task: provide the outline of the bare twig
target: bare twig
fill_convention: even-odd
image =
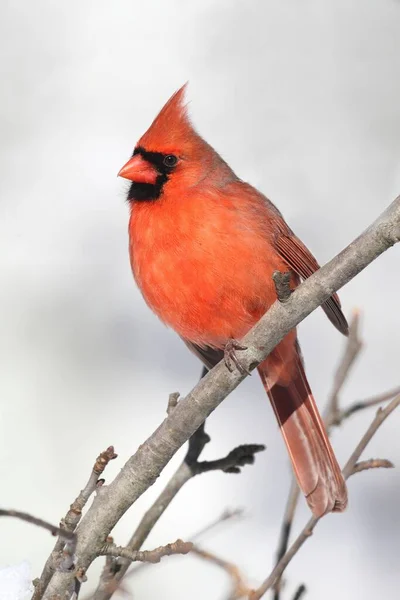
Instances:
[[[293,597],[293,600],[301,600],[301,599],[306,592],[306,586],[303,584],[301,584],[296,591]]]
[[[149,534],[162,515],[185,483],[193,477],[193,473],[185,461],[184,461],[169,481],[164,489],[150,508],[144,515],[134,533],[128,543],[127,548],[133,552],[138,551],[146,540]],[[108,600],[119,586],[131,563],[130,561],[121,557],[113,566],[113,573],[107,572],[107,567],[104,568],[97,588],[93,596],[93,600]]]
[[[400,393],[384,408],[379,408],[373,421],[367,431],[362,438],[343,469],[343,474],[346,479],[351,475],[362,453],[371,439],[382,424],[386,419],[400,404]]]
[[[74,531],[80,520],[82,511],[88,500],[98,486],[100,481],[99,477],[103,472],[109,462],[117,457],[114,451],[114,447],[110,446],[97,457],[88,481],[77,497],[71,505],[65,517],[61,520],[60,529],[63,533],[57,541],[49,557],[46,562],[40,578],[36,579],[35,591],[32,600],[39,600],[41,599],[56,568],[60,568],[61,563],[64,569],[72,566],[72,558],[67,565],[68,560],[74,553],[70,549],[66,548],[67,553],[65,557],[64,544],[65,546],[65,533]]]
[[[261,451],[265,450],[265,446],[258,444],[252,444],[250,445],[242,445],[235,448],[224,458],[212,461],[206,461],[198,462],[196,466],[196,473],[203,473],[211,471],[220,470],[226,473],[241,473],[240,468],[248,464],[253,464],[255,460],[255,454]]]
[[[282,524],[278,546],[276,562],[279,563],[279,562],[285,554],[287,550],[295,513],[297,507],[300,491],[296,480],[292,475],[292,479]],[[282,582],[280,578],[275,582],[274,589],[274,600],[279,600]]]
[[[353,469],[352,474],[358,473],[366,470],[380,468],[394,468],[394,464],[390,461],[386,459],[368,459],[370,460],[361,461],[356,463]]]
[[[102,490],[101,497],[96,498],[91,507],[81,521],[76,553],[78,566],[86,570],[98,554],[107,536],[128,509],[154,482],[175,453],[201,425],[209,415],[247,375],[236,370],[230,373],[222,360],[185,398],[181,399],[173,411],[128,461],[111,484]],[[291,295],[286,303],[275,302],[270,309],[240,342],[249,348],[241,354],[241,362],[246,369],[251,371],[267,357],[284,336],[313,311],[387,249],[400,240],[400,197],[398,197],[371,226],[338,255],[299,286]],[[44,595],[45,600],[49,600],[58,594],[65,600],[73,582],[73,573],[55,572]]]
[[[358,411],[362,410],[381,404],[386,401],[391,399],[400,393],[400,387],[398,387],[393,389],[365,400],[355,402],[348,407],[342,410],[339,416],[339,425],[344,420],[348,418]]]
[[[362,348],[362,342],[359,336],[360,314],[358,310],[354,310],[352,318],[349,327],[349,334],[345,350],[334,377],[333,389],[329,398],[327,413],[325,417],[325,423],[328,431],[334,425],[339,425],[341,422],[341,415],[339,407],[339,394],[350,372],[352,367]]]
[[[180,394],[179,392],[174,392],[169,395],[169,396],[167,408],[167,415],[171,414],[178,403]]]
[[[254,463],[254,454],[265,448],[260,445],[246,445],[238,447],[221,460],[198,462],[199,457],[205,446],[210,440],[203,423],[189,440],[188,450],[183,462],[167,484],[163,491],[143,517],[133,535],[126,546],[130,551],[135,552],[139,550],[161,516],[185,483],[195,476],[213,470],[220,470],[231,473],[237,473],[241,466]],[[121,556],[112,579],[103,568],[104,577],[109,581],[106,586],[102,574],[98,586],[92,600],[109,600],[128,570],[132,561],[126,560]]]
[[[109,462],[118,456],[115,452],[113,446],[110,446],[98,456],[89,479],[85,487],[71,505],[69,510],[62,522],[62,526],[69,531],[74,531],[79,522],[82,515],[82,510],[98,485],[100,476],[104,471]]]
[[[65,530],[39,518],[33,516],[27,513],[15,510],[0,509],[0,517],[3,516],[17,518],[50,531],[53,536],[58,536],[63,541],[63,545],[67,542],[66,550],[63,555],[59,557],[58,567],[61,569],[67,569],[73,563],[77,540],[76,534]],[[34,596],[35,598],[36,590],[41,590],[41,582],[38,578],[33,581],[35,588]]]
[[[122,593],[124,590],[123,583],[132,576],[136,575],[140,571],[144,568],[148,567],[150,563],[142,563],[135,565],[124,577],[122,582],[116,577],[119,572],[126,565],[119,563],[119,559],[113,558],[113,562],[110,562],[110,557],[107,557],[105,566],[101,575],[99,583],[96,592],[96,598],[110,598],[117,589]],[[241,518],[244,513],[243,509],[238,508],[236,509],[227,509],[216,519],[198,531],[189,538],[188,542],[194,542],[218,526],[234,519]],[[93,595],[90,595],[90,600],[94,600]],[[129,566],[131,563],[127,561]],[[89,597],[85,599],[89,600]]]
[[[360,315],[358,310],[354,310],[349,326],[349,333],[344,352],[340,361],[334,377],[332,390],[329,397],[326,413],[324,419],[327,429],[329,435],[333,422],[337,425],[341,424],[345,417],[339,407],[339,394],[362,347],[362,343],[359,336]],[[300,493],[296,480],[293,476],[287,502],[278,545],[276,565],[278,564],[287,551],[295,513],[297,506]],[[274,591],[274,600],[280,600],[281,585],[282,585],[281,579],[277,579],[273,587]]]
[[[189,440],[188,450],[184,460],[185,464],[191,469],[192,476],[197,474],[197,462],[199,457],[207,443],[209,443],[211,438],[205,431],[205,423],[203,422],[199,428],[194,433]]]
[[[287,302],[290,297],[292,291],[290,287],[291,273],[290,271],[286,272],[275,271],[272,276],[274,282],[277,295],[279,301],[283,303]]]
[[[122,557],[132,562],[136,561],[154,563],[159,563],[162,557],[178,554],[188,554],[192,549],[194,545],[190,542],[184,542],[179,538],[176,542],[161,546],[149,551],[134,551],[126,547],[118,546],[112,543],[106,543],[100,551],[100,555],[116,557]]]
[[[339,426],[354,413],[382,403],[400,393],[400,387],[363,401],[359,401],[344,409],[340,409],[339,394],[348,376],[352,366],[363,346],[363,342],[360,338],[360,311],[355,310],[349,326],[349,334],[343,355],[336,372],[324,419],[329,436],[332,425]],[[282,525],[280,540],[277,555],[277,565],[287,550],[294,516],[299,496],[299,490],[296,482],[293,478],[284,518]],[[368,461],[360,463],[354,473],[368,468],[385,467],[389,468],[392,464],[388,461],[382,461],[378,464]],[[281,580],[277,579],[273,587],[274,591],[274,600],[280,600]]]
[[[209,531],[213,529],[221,524],[231,520],[243,517],[244,511],[240,507],[235,509],[228,509],[224,510],[222,514],[218,518],[214,520],[210,523],[203,527],[188,539],[193,542],[209,532]]]
[[[115,574],[118,570],[117,558],[113,556],[106,556],[105,564],[99,580],[98,590],[103,591],[109,590],[113,592],[117,589],[117,585],[113,579]],[[112,542],[112,538],[108,538],[108,543]],[[122,591],[122,585],[118,588]]]
[[[70,542],[70,546],[72,553],[75,551],[76,541],[76,535],[72,532],[66,531],[61,528],[54,525],[46,521],[39,518],[33,516],[27,513],[11,509],[0,509],[0,517],[10,517],[19,519],[50,531],[53,536],[60,536],[66,541]]]
[[[259,600],[275,583],[277,579],[281,577],[287,566],[310,535],[311,536],[315,527],[320,519],[313,517],[309,521],[289,549],[274,568],[268,577],[257,590],[254,590],[249,596],[249,600]],[[343,474],[346,479],[352,475],[359,458],[369,442],[385,420],[400,404],[400,395],[398,395],[383,409],[378,410],[374,419],[367,431],[362,438],[343,469]]]
[[[228,575],[232,583],[232,587],[229,593],[227,600],[239,600],[245,597],[247,597],[251,590],[249,586],[245,583],[244,579],[237,566],[223,559],[208,551],[203,550],[196,546],[193,546],[191,552],[201,558],[223,569]]]

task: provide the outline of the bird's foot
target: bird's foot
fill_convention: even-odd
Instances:
[[[238,341],[234,339],[230,339],[226,344],[224,348],[224,361],[226,366],[230,372],[233,372],[235,366],[241,374],[251,375],[250,371],[241,363],[236,354],[236,351],[242,351],[247,350],[247,346],[242,345]]]

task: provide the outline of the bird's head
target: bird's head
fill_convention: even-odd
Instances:
[[[180,193],[204,180],[207,175],[223,162],[216,152],[200,137],[194,129],[189,119],[184,99],[186,84],[169,99],[144,135],[139,140],[129,161],[123,166],[117,175],[132,181],[128,194],[128,201],[153,201],[161,197],[166,191]]]

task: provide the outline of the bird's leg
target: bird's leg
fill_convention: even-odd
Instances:
[[[235,366],[240,373],[244,374],[251,375],[247,368],[241,363],[236,354],[236,350],[241,351],[247,350],[247,346],[242,345],[238,341],[234,339],[230,339],[225,345],[224,350],[224,361],[226,366],[230,372],[233,372]]]

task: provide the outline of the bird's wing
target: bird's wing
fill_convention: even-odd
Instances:
[[[304,280],[309,277],[320,268],[319,264],[311,253],[301,241],[289,230],[289,232],[280,231],[275,240],[275,245],[282,258],[287,262],[288,266]],[[334,294],[321,306],[332,323],[343,335],[348,335],[348,323],[341,309],[341,304],[338,295]]]

